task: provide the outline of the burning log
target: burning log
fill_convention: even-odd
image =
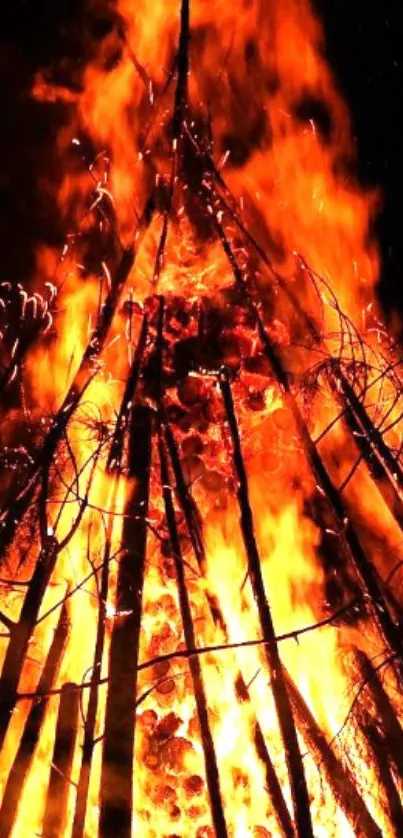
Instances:
[[[165,428],[165,440],[168,447],[175,476],[177,494],[184,513],[195,554],[200,566],[202,567],[205,559],[202,537],[199,527],[198,511],[188,490],[184,480],[174,438],[171,430],[166,423]],[[291,819],[283,795],[260,725],[256,721],[255,728],[255,742],[257,754],[265,767],[267,789],[277,821],[279,833],[287,838],[292,838],[294,831]],[[208,595],[208,599],[213,619],[227,634],[224,619],[217,602]],[[249,701],[249,692],[240,672],[236,684],[236,691],[240,701]]]
[[[186,522],[194,553],[199,566],[202,570],[205,564],[205,556],[199,511],[187,486],[184,477],[175,440],[164,410],[162,401],[161,406],[161,413],[164,417],[163,427],[165,444],[169,453],[175,479],[175,487],[178,501],[182,509]],[[265,766],[267,788],[276,818],[279,831],[286,838],[292,838],[294,830],[290,816],[275,769],[262,732],[259,723],[255,723],[255,742],[257,754]],[[219,604],[208,592],[207,597],[213,619],[228,636],[224,618],[220,609]],[[241,701],[245,702],[250,700],[248,689],[240,672],[236,682],[236,689],[237,695]]]
[[[99,609],[96,640],[87,714],[84,727],[84,738],[82,759],[78,784],[77,797],[73,827],[73,836],[78,838],[83,834],[92,759],[95,745],[95,731],[98,703],[98,682],[100,675],[106,627],[105,625],[109,575],[111,523],[108,530],[101,573],[101,583],[99,593]],[[123,445],[127,429],[130,431],[130,420],[133,415],[133,403],[137,386],[140,366],[145,346],[147,331],[147,318],[144,317],[134,361],[127,381],[108,456],[108,470],[117,475],[111,501],[111,509],[114,509],[120,471],[122,467]]]
[[[237,493],[240,509],[242,531],[248,563],[248,571],[258,610],[263,637],[267,641],[266,654],[272,678],[272,690],[286,757],[294,808],[296,830],[300,838],[307,838],[313,834],[309,798],[304,769],[291,706],[287,691],[283,668],[276,640],[273,622],[263,580],[261,564],[255,537],[252,513],[249,500],[247,478],[242,453],[239,433],[231,390],[227,375],[223,375],[220,380],[220,384],[233,446],[234,469],[238,483]]]
[[[109,526],[104,553],[99,594],[99,608],[93,667],[87,713],[84,726],[84,737],[82,759],[77,789],[77,796],[73,826],[72,838],[80,838],[84,833],[84,829],[90,776],[95,740],[95,732],[98,704],[98,681],[100,676],[105,635],[106,603],[108,594],[111,526]],[[114,508],[120,470],[122,466],[123,444],[127,429],[130,435],[130,420],[134,421],[134,410],[133,405],[147,336],[148,324],[146,316],[144,316],[136,353],[126,385],[110,448],[108,459],[108,469],[117,476],[115,480],[115,487],[112,493],[111,508]],[[136,416],[136,426],[138,430],[144,429],[140,416]],[[133,465],[135,455],[133,448],[133,440],[131,436],[131,456]],[[140,463],[133,471],[137,474],[141,467]],[[133,632],[137,638],[139,629],[135,628]],[[141,612],[141,592],[138,607]],[[137,587],[132,590],[138,592]]]
[[[349,772],[337,758],[312,714],[289,675],[286,674],[287,687],[300,730],[312,754],[314,754],[320,769],[327,781],[338,804],[342,809],[352,827],[357,838],[381,838],[381,831],[372,817],[357,790],[353,776]]]
[[[382,468],[382,475],[390,481],[401,490],[403,487],[403,471],[398,461],[384,440],[382,434],[374,425],[367,413],[365,407],[355,393],[348,380],[339,370],[335,372],[336,377],[339,382],[347,403],[353,412],[363,437],[378,455],[378,468]]]
[[[26,593],[18,622],[10,627],[10,638],[3,666],[0,682],[0,748],[3,744],[11,716],[17,700],[17,690],[21,675],[29,642],[37,620],[44,596],[58,556],[58,547],[55,537],[48,536],[38,559]]]
[[[311,838],[319,821],[318,794],[304,761],[313,756],[325,781],[324,794],[334,799],[357,836],[380,837],[376,817],[386,818],[397,836],[402,830],[403,735],[396,706],[367,657],[357,653],[366,705],[354,730],[373,764],[383,804],[372,814],[371,794],[329,742],[332,695],[323,703],[330,723],[319,726],[300,693],[303,682],[316,679],[305,659],[293,683],[282,663],[279,640],[308,634],[310,643],[334,631],[332,652],[351,641],[352,609],[318,622],[314,613],[319,589],[322,609],[328,608],[324,534],[329,524],[336,552],[354,569],[355,603],[361,603],[359,618],[374,642],[385,640],[387,661],[403,674],[399,593],[383,590],[378,566],[367,556],[352,513],[328,463],[328,398],[349,449],[358,450],[398,526],[403,525],[402,465],[380,429],[388,419],[394,425],[395,390],[377,428],[368,405],[366,385],[357,396],[360,379],[374,383],[354,321],[361,313],[342,309],[336,296],[340,260],[321,252],[322,222],[329,212],[308,177],[294,206],[292,182],[283,191],[282,174],[274,164],[276,135],[286,146],[301,133],[293,78],[290,86],[277,43],[280,32],[296,33],[297,52],[307,55],[328,97],[329,117],[338,130],[337,97],[319,58],[317,30],[303,0],[280,10],[274,0],[267,16],[274,31],[259,37],[264,3],[239,4],[240,23],[230,45],[223,42],[230,22],[225,4],[197,3],[191,32],[189,0],[178,1],[178,17],[166,10],[166,33],[156,31],[164,15],[150,16],[142,0],[133,23],[130,4],[117,2],[119,21],[111,28],[99,58],[84,75],[73,142],[103,148],[85,175],[91,174],[90,221],[75,249],[77,297],[84,320],[80,326],[78,366],[60,406],[59,384],[49,388],[45,415],[40,416],[43,439],[18,473],[21,454],[10,459],[0,526],[2,551],[22,567],[20,543],[38,537],[37,560],[29,583],[3,579],[9,599],[0,614],[4,660],[0,686],[0,745],[7,747],[10,718],[19,699],[33,700],[15,759],[10,758],[2,808],[7,836],[15,824],[16,803],[33,762],[28,747],[38,736],[51,695],[61,695],[45,816],[35,830],[49,836],[65,831],[70,787],[78,774],[72,837],[83,838],[87,816],[96,818],[99,835],[129,838],[133,830],[149,837],[225,838],[233,833]],[[302,629],[276,637],[271,610],[277,590],[267,589],[255,533],[261,508],[250,499],[266,491],[272,517],[273,554],[289,549],[286,529],[292,520],[292,573],[284,560],[286,608],[304,613]],[[0,390],[17,378],[21,397],[16,411],[25,423],[44,409],[29,378],[30,359],[49,313],[45,303],[27,334],[18,313],[15,337],[8,328]],[[70,602],[74,635],[63,685],[54,686],[62,644],[58,629],[37,686],[17,694],[35,628],[59,607],[64,615]],[[318,141],[314,117],[304,137],[304,152],[298,176],[305,179],[306,153],[314,152],[329,169],[327,182],[313,164],[314,184],[326,183],[326,206],[334,178],[342,196],[334,162],[345,157],[342,147]],[[272,679],[251,689],[238,664],[255,646],[265,655]],[[307,224],[318,240],[312,253],[304,224],[300,229],[301,197],[313,194],[322,208]],[[78,651],[75,608],[79,589],[93,647]],[[290,471],[313,478],[298,488],[283,475],[288,464],[282,451],[304,462]],[[325,375],[326,395],[305,414],[309,383],[317,392],[319,371]],[[45,593],[54,583],[67,591],[63,602],[42,613]],[[333,280],[319,279],[294,250],[294,230],[297,243]],[[291,208],[292,234],[282,221],[283,209],[264,208],[263,192]],[[277,470],[283,508],[259,468],[257,449],[268,473]],[[249,742],[227,741],[231,709]],[[196,754],[192,739],[202,748],[206,779],[187,769]],[[278,749],[284,750],[293,810],[292,818],[283,793],[285,780]],[[13,584],[28,584],[18,620],[11,619],[21,600],[13,600]],[[143,316],[133,359],[132,313]],[[90,780],[101,775],[99,801],[89,801]],[[251,587],[261,630],[258,638],[248,637],[257,616],[248,599]],[[284,266],[284,278],[258,242],[259,229],[270,253]],[[243,90],[244,76],[256,80],[257,102]],[[106,692],[105,729],[100,733],[100,688]],[[76,363],[62,335],[61,364]],[[231,538],[239,520],[244,549],[240,554]],[[139,695],[139,673],[152,672],[152,683]],[[147,528],[156,536],[152,560],[147,562]],[[115,608],[111,616],[109,599],[116,583],[110,562],[117,561]],[[121,512],[117,502],[126,477],[129,495]],[[109,673],[101,673],[110,626]],[[228,426],[232,454],[230,465],[221,425]],[[116,205],[112,227],[100,201]],[[74,175],[74,205],[85,188]],[[145,209],[126,211],[133,195]],[[232,373],[242,402],[235,409]],[[231,672],[220,666],[225,653],[232,661]],[[104,101],[121,118],[111,123]],[[78,700],[83,693],[89,699],[78,716]],[[354,294],[361,308],[365,281]],[[138,662],[144,641],[150,655]],[[188,713],[191,691],[197,712]],[[330,305],[320,295],[324,287],[330,293]],[[339,666],[342,690],[349,684]],[[273,697],[278,724],[270,718]],[[228,188],[221,169],[228,162]],[[253,463],[249,485],[245,462]],[[231,644],[239,628],[244,640]],[[6,305],[0,297],[1,326]],[[143,765],[134,764],[138,746]],[[216,84],[218,101],[209,103]],[[229,493],[236,494],[235,516]],[[67,522],[68,535],[57,537]],[[271,121],[271,97],[277,97]]]
[[[158,416],[158,447],[162,492],[170,543],[175,569],[181,616],[186,647],[190,649],[196,648],[196,639],[185,574],[181,548],[177,525],[167,457],[164,442],[163,381],[162,377],[163,373],[162,341],[164,318],[164,298],[161,296],[158,315],[156,354],[157,381],[156,386]],[[204,756],[206,775],[213,822],[216,834],[226,838],[228,834],[221,793],[218,767],[208,714],[208,708],[200,662],[197,657],[191,657],[189,663],[201,734]]]
[[[82,757],[77,788],[77,795],[72,833],[72,838],[80,838],[84,833],[85,820],[93,752],[95,745],[95,731],[98,706],[98,681],[100,676],[106,628],[105,624],[109,577],[110,541],[108,537],[104,553],[99,594],[99,608],[93,667],[92,672],[87,711],[84,727],[84,739],[82,749]]]
[[[175,478],[175,488],[177,497],[183,511],[196,559],[200,567],[203,565],[204,558],[204,550],[201,531],[201,527],[200,514],[188,488],[184,477],[179,455],[174,437],[162,403],[161,404],[161,409],[163,417],[163,428],[166,446],[170,457]]]
[[[292,396],[287,376],[278,358],[262,324],[260,330],[261,336],[269,358],[286,398],[287,403],[296,423],[302,441],[313,470],[331,507],[347,550],[352,558],[353,564],[368,596],[380,631],[385,639],[396,661],[399,678],[403,677],[403,662],[402,641],[398,627],[390,614],[384,597],[381,591],[374,569],[368,561],[353,527],[347,515],[341,498],[329,476],[315,446],[312,441],[296,403]],[[262,323],[258,315],[258,323]]]
[[[35,748],[45,716],[49,701],[48,693],[52,688],[57,678],[67,641],[69,630],[69,624],[66,607],[62,606],[57,626],[53,638],[39,681],[37,689],[39,694],[44,696],[31,705],[17,752],[6,783],[0,811],[1,833],[6,838],[11,835],[14,823],[18,810],[18,806],[24,784],[34,758]]]
[[[137,667],[147,529],[146,521],[149,495],[151,420],[150,409],[139,406],[134,406],[130,427],[129,454],[129,476],[135,481],[131,496],[126,506],[122,538],[122,551],[118,571],[116,613],[113,624],[109,657],[109,686],[106,707],[102,769],[100,826],[102,835],[131,836],[134,738],[136,721],[134,699],[137,677]]]
[[[146,313],[143,318],[142,325],[134,360],[126,384],[125,390],[116,422],[109,453],[108,460],[108,471],[118,471],[121,465],[123,450],[123,443],[130,419],[132,405],[134,400],[146,343],[148,331],[148,319]]]
[[[395,838],[401,838],[403,827],[403,809],[392,772],[386,743],[374,722],[361,720],[360,726],[366,737],[370,753],[372,753],[374,765],[380,792],[379,797],[382,797],[382,806],[386,809],[391,832]]]
[[[335,384],[334,389],[342,391],[345,401],[345,415],[346,421],[355,439],[358,448],[367,463],[369,470],[385,501],[400,527],[403,527],[403,502],[400,491],[403,486],[403,474],[399,464],[384,441],[382,435],[374,425],[367,413],[364,406],[355,394],[353,389],[346,378],[339,370],[334,373]]]
[[[363,692],[369,695],[374,706],[376,718],[386,742],[389,756],[393,763],[397,776],[403,777],[403,731],[395,709],[389,696],[383,684],[379,673],[368,658],[366,654],[360,650],[356,650],[355,656]]]
[[[403,471],[399,462],[383,439],[383,435],[375,426],[368,414],[364,404],[357,395],[343,371],[340,363],[331,357],[326,367],[327,376],[332,390],[341,406],[341,416],[347,418],[347,423],[356,437],[356,441],[361,449],[372,475],[389,507],[401,526],[403,519],[402,499],[400,492],[403,485]],[[218,189],[223,189],[225,197],[216,191],[216,196],[224,211],[228,213],[247,241],[257,253],[264,264],[269,270],[272,280],[277,284],[298,314],[312,338],[315,345],[328,353],[322,336],[313,319],[305,309],[296,295],[268,258],[266,253],[243,223],[237,211],[231,204],[232,196],[221,175],[217,170],[211,157],[206,154],[206,166],[213,174]],[[222,241],[226,241],[224,231],[218,223],[218,231]],[[235,266],[228,247],[226,251],[234,271]],[[308,270],[302,259],[302,266]],[[238,280],[243,280],[238,275]]]
[[[208,708],[200,663],[197,657],[192,657],[189,662],[198,714],[205,759],[205,767],[214,827],[217,834],[225,838],[228,834],[221,795],[218,769],[212,735],[210,729],[208,714]],[[186,646],[191,649],[196,647],[196,642],[191,611],[188,595],[174,508],[167,461],[165,451],[161,425],[159,431],[159,452],[161,472],[161,481],[168,527],[177,580],[181,614]]]
[[[272,760],[263,734],[260,726],[257,722],[255,725],[255,742],[257,754],[264,764],[266,777],[267,788],[276,818],[279,834],[285,838],[293,838],[294,834],[294,828]],[[250,701],[249,691],[241,676],[238,676],[237,685],[237,693],[241,701]]]
[[[70,778],[78,730],[78,719],[80,695],[75,684],[65,683],[62,688],[59,706],[51,771],[48,790],[46,807],[43,824],[43,838],[58,838],[63,832],[67,815],[69,794],[71,787]]]

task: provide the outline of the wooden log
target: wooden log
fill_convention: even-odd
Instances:
[[[392,773],[387,743],[380,733],[375,721],[370,719],[367,713],[367,719],[364,721],[360,720],[360,727],[366,738],[369,749],[372,754],[374,768],[379,786],[377,797],[386,813],[388,821],[388,833],[395,838],[400,838],[403,834],[403,809],[402,804]]]
[[[164,412],[164,439],[170,458],[175,480],[175,487],[177,499],[183,512],[195,557],[202,572],[205,566],[205,555],[202,531],[201,516],[184,478],[175,439]],[[254,740],[257,753],[265,768],[267,790],[277,823],[278,834],[287,838],[293,838],[294,830],[290,816],[274,766],[258,721],[255,724]],[[226,624],[218,600],[209,592],[205,592],[214,623],[219,626],[228,641],[228,633]],[[238,673],[236,684],[236,693],[239,700],[245,702],[250,702],[249,691],[241,674]]]
[[[47,694],[54,686],[61,663],[69,631],[69,625],[66,606],[62,605],[58,622],[48,654],[37,687],[37,692],[43,694],[44,697],[32,702],[14,761],[8,776],[0,809],[0,830],[2,838],[8,838],[12,832],[24,783],[32,764],[36,746],[49,701]]]
[[[177,84],[175,94],[174,112],[172,129],[174,140],[178,141],[183,129],[183,122],[188,95],[189,52],[190,30],[190,17],[189,0],[181,0],[180,25],[180,30],[177,61]]]
[[[161,481],[165,512],[177,583],[180,609],[186,648],[196,648],[196,640],[186,580],[173,500],[173,494],[165,445],[166,443],[165,424],[166,418],[163,399],[164,392],[163,383],[163,351],[164,299],[161,295],[158,315],[156,349],[156,398],[158,414],[158,445]],[[212,818],[216,834],[222,838],[228,838],[227,828],[222,801],[218,768],[213,739],[209,722],[207,701],[199,658],[196,656],[189,659],[189,665],[199,722],[203,749],[207,784],[209,795]],[[176,463],[176,449],[174,445],[170,450]],[[181,480],[181,471],[177,477]]]
[[[284,797],[266,742],[259,724],[255,721],[254,732],[254,740],[257,753],[265,768],[266,787],[272,806],[277,825],[276,836],[284,838],[294,838],[295,832],[288,808],[286,803]]]
[[[398,524],[403,528],[403,501],[398,488],[399,484],[394,480],[394,474],[399,479],[399,468],[396,463],[393,474],[390,469],[395,459],[384,442],[382,436],[376,429],[346,378],[341,374],[334,373],[329,382],[335,386],[332,387],[340,404],[340,389],[345,401],[343,415],[348,428],[351,432],[358,449],[366,463],[370,473],[387,506]]]
[[[271,684],[275,706],[285,753],[293,804],[296,834],[301,838],[313,838],[313,831],[309,797],[304,768],[291,705],[287,690],[270,608],[264,584],[260,558],[255,537],[252,513],[250,505],[247,478],[242,453],[240,438],[231,389],[227,376],[223,375],[220,381],[221,390],[233,447],[233,463],[238,485],[237,492],[240,511],[241,529],[247,557],[249,576],[258,611],[263,638],[268,641],[265,650],[267,660],[272,677]]]
[[[188,51],[190,35],[189,30],[189,0],[181,0],[179,41],[176,62],[177,76],[172,123],[172,153],[171,168],[162,227],[155,259],[152,281],[153,285],[157,286],[163,265],[168,232],[168,226],[173,204],[174,194],[178,175],[179,147],[183,138],[184,119],[188,96],[188,79],[189,57]]]
[[[207,702],[199,656],[193,656],[188,659],[193,686],[200,727],[204,756],[207,785],[209,793],[212,819],[216,835],[222,838],[228,838],[228,833],[221,794],[218,768],[213,739],[210,727]],[[164,444],[163,430],[160,422],[159,429],[159,452],[162,490],[169,534],[176,574],[180,609],[186,646],[189,650],[196,648],[196,640],[181,551],[180,541],[178,533],[167,459]]]
[[[135,701],[145,559],[146,554],[150,459],[151,455],[151,410],[137,405],[133,411],[129,443],[129,476],[133,481],[131,495],[126,504],[122,538],[122,552],[119,564],[117,583],[117,614],[113,622],[109,659],[109,685],[106,704],[100,802],[100,837],[105,838],[130,838],[132,819],[132,798],[135,722]]]
[[[333,366],[332,371],[335,378],[345,398],[347,404],[354,414],[357,423],[367,444],[376,454],[378,467],[381,471],[382,476],[393,484],[395,501],[398,502],[398,507],[401,515],[402,499],[396,491],[396,487],[403,490],[403,472],[399,463],[384,440],[382,434],[375,426],[369,416],[363,403],[356,395],[347,378],[338,367]]]
[[[357,791],[355,779],[334,753],[325,736],[288,673],[285,674],[287,687],[298,724],[300,730],[312,756],[316,759],[320,772],[325,778],[337,803],[344,812],[354,831],[356,838],[382,838],[382,832],[372,817],[358,791]]]
[[[135,355],[127,381],[123,397],[116,422],[108,458],[107,470],[111,472],[119,470],[121,464],[123,452],[123,443],[126,431],[129,426],[132,409],[132,405],[134,400],[148,334],[148,319],[146,314],[144,314],[138,342],[136,349]]]
[[[202,535],[202,531],[201,516],[187,484],[184,476],[179,454],[174,436],[162,405],[162,419],[165,441],[172,465],[175,481],[175,490],[178,501],[182,508],[193,550],[197,561],[200,568],[202,568],[205,559]]]
[[[376,718],[381,726],[387,744],[389,755],[393,762],[398,776],[403,778],[403,730],[390,698],[386,691],[379,674],[375,669],[373,665],[364,652],[360,650],[356,650],[355,657],[359,672],[364,686],[363,691],[363,696],[369,695],[374,705]]]
[[[76,684],[67,683],[63,685],[60,697],[52,763],[42,830],[42,838],[58,838],[65,833],[66,821],[68,811],[69,793],[71,789],[71,773],[78,731],[78,718],[80,699],[80,694]]]
[[[77,794],[72,832],[72,838],[82,838],[84,830],[93,753],[95,742],[95,733],[98,705],[98,682],[101,672],[106,627],[105,622],[109,575],[110,547],[110,540],[108,537],[104,553],[104,559],[101,574],[101,581],[99,593],[99,606],[94,658],[89,692],[88,705],[84,726],[84,737],[82,749],[82,758],[77,786]]]
[[[254,728],[254,740],[257,753],[265,768],[265,772],[267,789],[277,824],[277,830],[276,835],[286,838],[294,838],[294,829],[290,815],[268,748],[259,724],[256,720]],[[241,675],[239,675],[236,684],[236,690],[238,699],[242,702],[250,702],[250,698],[249,691]]]
[[[72,838],[82,838],[84,831],[86,811],[93,753],[95,742],[95,732],[98,704],[98,681],[101,670],[105,636],[105,608],[108,594],[111,526],[109,526],[104,554],[99,595],[99,608],[94,658],[89,695],[87,713],[84,728],[84,735],[82,759],[77,787],[77,795],[72,833]],[[133,407],[148,331],[148,318],[144,315],[135,355],[127,381],[112,440],[108,457],[107,470],[111,473],[117,475],[115,483],[111,505],[111,509],[114,509],[118,479],[122,463],[124,439],[133,417]]]
[[[18,622],[10,630],[10,637],[4,661],[0,683],[0,748],[2,748],[10,719],[17,700],[17,690],[29,642],[37,620],[47,586],[56,563],[58,552],[58,546],[56,540],[50,536],[37,560],[33,574],[29,583]]]

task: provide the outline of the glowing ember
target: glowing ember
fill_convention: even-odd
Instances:
[[[402,391],[398,353],[383,327],[374,294],[379,258],[368,234],[378,196],[361,193],[345,167],[351,153],[348,115],[324,59],[322,31],[306,0],[179,2],[119,0],[113,24],[84,72],[80,94],[38,77],[31,95],[47,102],[63,102],[70,119],[58,138],[65,170],[58,194],[67,234],[62,254],[38,250],[36,279],[27,286],[0,285],[2,428],[1,540],[2,564],[0,726],[1,836],[143,836],[147,838],[215,838],[403,835],[400,679],[403,675],[400,570],[403,477],[401,431]]]

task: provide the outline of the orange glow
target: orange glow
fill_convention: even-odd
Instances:
[[[8,835],[18,838],[44,835],[61,687],[71,681],[81,694],[77,724],[71,723],[72,757],[59,829],[61,836],[136,835],[147,838],[221,838],[212,788],[218,786],[228,837],[304,835],[299,820],[277,698],[272,648],[279,649],[315,838],[398,834],[390,787],[400,799],[402,779],[390,755],[388,787],[373,737],[378,708],[368,689],[360,690],[359,662],[369,658],[375,667],[394,650],[380,629],[357,554],[361,549],[379,587],[381,607],[395,628],[402,594],[398,564],[401,549],[401,393],[396,353],[384,327],[375,296],[380,256],[369,234],[379,195],[361,190],[351,173],[352,145],[348,112],[324,55],[323,31],[307,0],[190,0],[189,74],[184,79],[180,0],[117,0],[118,21],[84,71],[81,93],[57,88],[38,75],[31,95],[38,100],[68,104],[71,120],[58,137],[60,157],[67,162],[57,192],[67,238],[62,254],[40,248],[34,284],[52,312],[20,366],[22,402],[4,422],[7,448],[24,438],[27,456],[21,476],[5,476],[0,523],[13,526],[9,500],[23,509],[2,570],[2,687],[7,705],[7,649],[16,648],[34,568],[59,549],[25,649],[0,755],[0,781],[4,813],[20,745],[65,599],[69,628]],[[402,714],[397,671],[389,663],[378,675],[398,729]],[[80,829],[77,824],[86,736],[90,740],[86,797]],[[245,475],[243,479],[223,381],[231,394]],[[269,642],[262,614],[268,603],[278,643]],[[120,719],[110,718],[110,683],[116,691]],[[252,568],[254,549],[261,569],[263,595]],[[92,695],[96,698],[94,730],[88,734]],[[277,784],[277,805],[269,777],[270,764]],[[312,448],[329,478],[327,490]],[[382,748],[387,750],[387,737],[378,718]],[[254,540],[247,534],[249,499]],[[125,653],[135,669],[121,670]],[[207,757],[209,735],[216,763]]]

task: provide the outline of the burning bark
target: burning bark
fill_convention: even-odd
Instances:
[[[136,683],[142,603],[142,593],[146,547],[148,505],[149,499],[150,440],[150,412],[146,409],[134,408],[129,429],[129,458],[128,475],[134,482],[134,489],[125,510],[125,521],[122,534],[122,555],[120,559],[116,596],[116,616],[111,637],[109,673],[110,687],[106,704],[101,795],[101,828],[104,834],[126,835],[130,833],[131,823],[135,713],[133,697],[136,693]],[[130,650],[130,664],[127,659],[127,650]]]
[[[234,467],[238,484],[238,496],[240,508],[241,528],[248,560],[248,571],[257,605],[263,638],[265,639],[269,666],[272,680],[271,685],[284,747],[292,791],[296,830],[299,836],[313,835],[308,793],[299,744],[297,738],[296,729],[285,681],[283,669],[277,645],[272,617],[265,590],[261,567],[261,562],[256,543],[251,509],[249,500],[246,474],[241,450],[240,441],[231,390],[228,380],[224,378],[221,383],[222,392],[232,439],[234,459]]]
[[[0,343],[4,479],[0,487],[1,592],[0,767],[3,788],[0,814],[4,835],[141,836],[152,838],[342,835],[399,835],[402,829],[401,684],[403,670],[401,561],[402,493],[402,398],[399,351],[383,328],[372,291],[377,275],[376,255],[365,247],[372,203],[338,173],[349,150],[348,118],[322,54],[320,28],[306,1],[235,3],[235,12],[220,1],[149,5],[119,0],[108,31],[74,94],[49,79],[36,79],[35,97],[70,102],[69,141],[78,157],[60,187],[61,206],[72,225],[55,274],[44,274],[46,294],[0,284]],[[307,103],[318,100],[329,114],[329,131],[322,132],[316,109],[307,121]]]
[[[2,830],[5,836],[11,835],[22,789],[34,757],[34,749],[38,738],[49,700],[47,694],[52,688],[57,676],[66,643],[69,625],[65,608],[62,607],[58,623],[48,655],[44,664],[38,686],[38,693],[44,695],[36,703],[32,703],[20,741],[17,753],[9,773],[2,804],[0,811]]]
[[[76,684],[63,684],[60,700],[55,736],[55,742],[43,826],[43,835],[49,838],[55,838],[64,831],[68,809],[68,799],[71,788],[69,780],[71,773],[77,737],[79,704],[80,697]]]

